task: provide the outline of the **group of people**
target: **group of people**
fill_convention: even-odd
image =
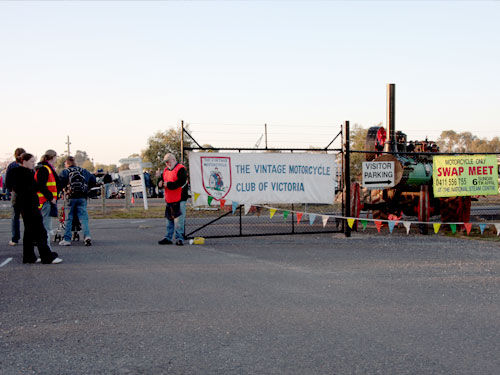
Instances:
[[[64,238],[58,244],[62,246],[70,246],[73,220],[77,216],[83,227],[85,245],[91,245],[87,208],[88,190],[96,184],[95,176],[88,171],[75,165],[75,158],[69,155],[65,162],[65,168],[58,176],[54,166],[58,154],[53,150],[47,150],[37,165],[34,156],[21,148],[17,148],[14,154],[15,160],[7,168],[5,181],[6,187],[12,195],[12,237],[8,245],[16,246],[20,239],[20,216],[24,224],[23,247],[23,263],[31,263],[54,264],[61,263],[62,259],[52,249],[50,245],[50,234],[52,234],[52,217],[57,217],[57,201],[62,193],[67,194],[68,199]],[[165,167],[158,185],[165,190],[165,206],[166,227],[165,236],[158,243],[162,245],[174,244],[178,246],[184,246],[184,228],[186,212],[186,202],[189,196],[188,189],[188,181],[186,168],[178,162],[173,154],[169,153],[164,156]],[[35,255],[34,246],[38,248],[39,258]]]
[[[58,175],[55,169],[57,154],[54,150],[46,150],[39,163],[35,166],[35,156],[18,147],[14,153],[15,160],[7,167],[5,182],[6,187],[12,196],[12,237],[8,244],[15,247],[20,239],[20,217],[22,217],[24,225],[23,246],[23,263],[31,263],[54,264],[61,263],[62,259],[51,249],[49,236],[52,232],[52,217],[57,217],[57,201],[60,195],[64,191],[68,198],[68,208],[66,217],[64,238],[58,244],[64,246],[71,245],[71,233],[73,220],[76,215],[83,226],[85,245],[91,245],[91,240],[86,207],[89,188],[95,185],[95,176],[83,168],[76,166],[74,157],[68,156],[65,162],[65,169]],[[34,249],[35,244],[41,257],[36,256]]]

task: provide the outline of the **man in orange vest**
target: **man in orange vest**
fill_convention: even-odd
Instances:
[[[174,155],[168,152],[164,158],[166,166],[162,175],[162,180],[159,181],[158,186],[165,188],[165,199],[166,203],[165,216],[167,220],[166,230],[166,234],[164,238],[158,242],[161,245],[173,244],[174,239],[174,231],[176,240],[175,244],[179,246],[183,246],[184,236],[184,229],[186,210],[186,202],[188,198],[188,192],[187,173],[186,169],[182,164],[178,163]]]
[[[53,150],[47,150],[36,167],[35,178],[37,185],[37,193],[39,200],[39,205],[38,207],[41,211],[44,226],[49,237],[52,233],[52,228],[51,205],[57,205],[58,194],[61,189],[59,179],[53,165],[56,163],[57,152]]]

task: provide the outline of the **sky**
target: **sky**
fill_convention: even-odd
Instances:
[[[483,139],[500,135],[500,2],[488,1],[397,2],[393,1],[150,1],[63,1],[0,1],[0,160],[9,159],[17,146],[39,156],[48,148],[64,153],[69,135],[72,151],[85,150],[95,163],[114,163],[147,147],[147,140],[157,132],[178,127],[183,120],[198,143],[221,147],[253,147],[268,126],[268,147],[326,147],[335,136],[344,120],[367,128],[386,121],[386,84],[396,83],[396,128],[406,133],[409,139],[437,139],[443,130],[468,131]]]

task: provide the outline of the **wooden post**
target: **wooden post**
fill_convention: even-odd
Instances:
[[[180,154],[181,152],[180,159],[180,163],[183,164],[184,164],[184,122],[185,121],[181,120],[181,143],[180,148],[181,146]]]
[[[395,152],[397,151],[396,143],[396,139],[395,132],[396,134],[395,125],[395,84],[387,84],[387,98],[386,121],[387,139],[386,143],[387,147],[384,147],[384,151],[388,151]]]
[[[131,196],[131,186],[129,185],[127,185],[125,189],[125,208],[127,211],[130,210]]]

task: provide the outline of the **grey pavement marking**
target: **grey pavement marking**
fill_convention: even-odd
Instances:
[[[0,264],[0,267],[2,267],[9,263],[11,260],[12,262],[12,259],[14,258],[10,257],[8,258],[3,262]]]

